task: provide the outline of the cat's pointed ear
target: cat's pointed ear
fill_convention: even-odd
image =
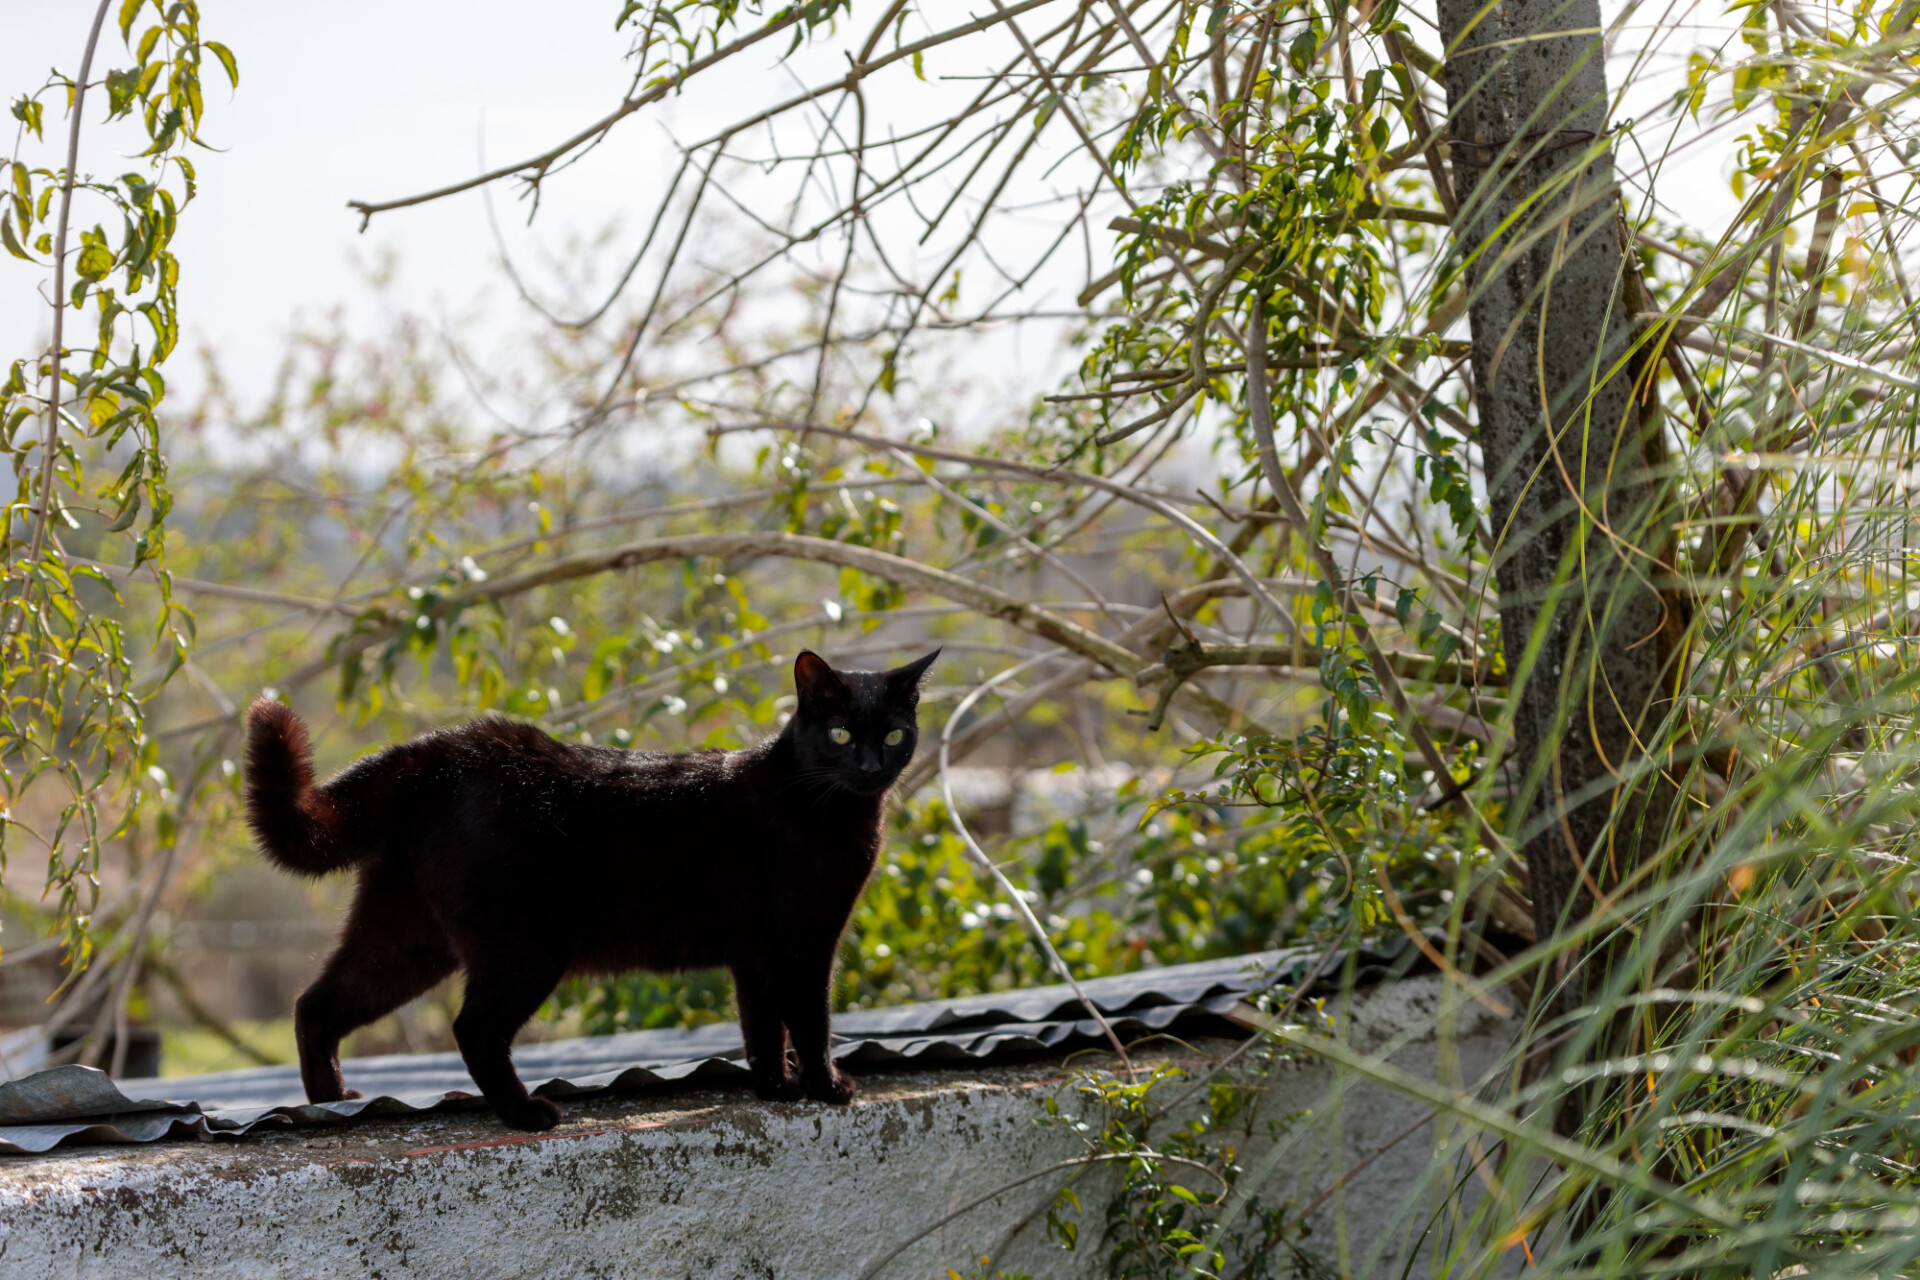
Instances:
[[[922,681],[927,671],[940,654],[941,650],[937,649],[917,660],[887,672],[885,676],[889,691],[896,700],[917,703]]]
[[[795,687],[801,707],[806,709],[848,702],[851,698],[851,689],[837,672],[820,656],[804,649],[796,658],[794,668]]]

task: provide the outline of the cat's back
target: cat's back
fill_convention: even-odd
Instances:
[[[753,747],[743,751],[705,749],[677,752],[625,749],[560,741],[536,726],[489,716],[415,740],[455,772],[484,776],[495,786],[566,792],[582,803],[598,798],[623,801],[716,799],[735,788],[757,754]]]
[[[434,777],[440,784],[455,786],[467,781],[511,789],[530,786],[544,790],[579,767],[569,747],[535,726],[491,715],[421,735],[392,749],[396,760]]]
[[[685,752],[642,751],[564,742],[534,725],[490,716],[425,734],[393,750],[416,769],[424,768],[447,780],[470,777],[514,789],[527,785],[541,790],[607,787],[643,790],[667,790],[716,781],[727,775],[727,752],[713,749]]]
[[[561,741],[533,725],[491,716],[427,733],[365,761],[402,803],[384,807],[398,820],[394,831],[402,846],[425,840],[462,865],[492,864],[510,847],[531,847],[561,836],[579,856],[593,858],[607,851],[700,846],[713,851],[760,846],[767,825],[752,765],[763,749],[670,752],[630,750]]]
[[[710,749],[675,752],[623,749],[610,747],[562,744],[575,753],[577,777],[590,789],[610,791],[631,799],[714,798],[730,789],[737,776],[739,752]]]

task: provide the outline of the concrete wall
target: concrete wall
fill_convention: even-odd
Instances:
[[[760,1103],[736,1092],[569,1102],[564,1127],[546,1135],[511,1135],[483,1112],[262,1135],[242,1142],[83,1149],[0,1161],[0,1276],[13,1280],[59,1277],[493,1277],[742,1280],[859,1277],[897,1244],[993,1189],[1085,1151],[1070,1130],[1037,1124],[1041,1098],[1067,1078],[1059,1063],[864,1076],[862,1096],[851,1109]],[[1048,1279],[1101,1275],[1104,1192],[1098,1179],[1081,1180],[1083,1244],[1071,1255],[1048,1243],[1036,1215],[1059,1182],[1052,1174],[1005,1193],[934,1232],[879,1273],[897,1279],[969,1271],[985,1253],[997,1267]],[[1417,1119],[1422,1109],[1362,1087],[1326,1106],[1332,1075],[1321,1065],[1283,1068],[1268,1115],[1304,1114],[1271,1189],[1304,1203]],[[1354,1176],[1318,1215],[1316,1242],[1331,1261],[1343,1233],[1359,1274],[1380,1274],[1407,1246],[1387,1226],[1436,1163],[1429,1125]],[[1386,989],[1354,1011],[1347,1033],[1361,1048],[1378,1048],[1402,1028],[1428,1021],[1440,995],[1436,979],[1420,979]],[[1472,1012],[1446,1053],[1470,1079],[1492,1066],[1508,1037],[1506,1025]],[[1432,1072],[1437,1048],[1430,1036],[1395,1055],[1404,1067]]]

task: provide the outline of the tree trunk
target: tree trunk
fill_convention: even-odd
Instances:
[[[1634,318],[1626,306],[1618,196],[1605,132],[1607,99],[1598,0],[1438,0],[1450,111],[1449,147],[1458,208],[1454,248],[1469,290],[1478,424],[1491,501],[1503,646],[1516,701],[1516,747],[1525,778],[1512,825],[1527,862],[1538,935],[1543,941],[1592,909],[1590,886],[1614,883],[1659,839],[1665,820],[1664,786],[1635,779],[1633,762],[1661,716],[1662,612],[1653,553],[1667,544],[1655,529],[1642,406],[1635,397]],[[1562,989],[1561,1007],[1591,985],[1590,972]]]

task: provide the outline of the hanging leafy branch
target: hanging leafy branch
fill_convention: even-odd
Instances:
[[[193,615],[171,599],[164,564],[166,522],[172,503],[158,410],[167,392],[161,366],[179,342],[178,261],[171,249],[179,215],[195,194],[192,159],[204,113],[202,71],[210,58],[237,88],[237,64],[225,46],[202,39],[194,0],[122,0],[116,15],[128,62],[96,77],[96,53],[112,3],[102,0],[77,71],[12,101],[17,128],[0,231],[7,252],[50,273],[49,346],[12,362],[0,392],[0,442],[15,474],[16,493],[0,531],[0,708],[0,860],[27,850],[46,859],[46,887],[76,970],[86,962],[102,844],[134,821],[142,794],[170,795],[169,782],[145,730],[144,703],[185,660],[193,635]],[[144,136],[140,168],[111,180],[79,170],[87,109],[104,95],[104,121],[128,123]],[[122,557],[159,587],[151,637],[128,636],[123,625],[116,582],[94,562]],[[47,142],[49,102],[65,108],[64,164],[29,164],[30,149]],[[148,642],[170,656],[163,671],[136,682],[133,661]],[[69,336],[84,319],[92,323],[86,341]]]

